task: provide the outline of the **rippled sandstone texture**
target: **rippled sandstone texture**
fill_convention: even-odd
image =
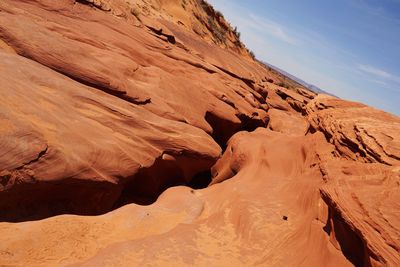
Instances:
[[[205,266],[400,266],[400,118],[364,105],[313,93],[302,88],[253,60],[230,26],[219,13],[202,1],[38,0],[0,1],[0,146],[0,265],[34,265],[141,266]]]

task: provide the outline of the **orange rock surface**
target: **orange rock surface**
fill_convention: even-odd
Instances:
[[[137,1],[103,0],[5,0],[0,2],[0,161],[0,266],[206,266],[400,266],[400,118],[365,105],[311,92],[253,59],[223,16],[202,0],[143,0]]]

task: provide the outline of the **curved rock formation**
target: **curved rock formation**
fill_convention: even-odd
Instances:
[[[5,45],[12,54],[2,52],[2,94],[7,101],[3,107],[3,118],[8,134],[1,137],[5,152],[1,163],[3,195],[0,216],[4,220],[16,220],[38,218],[62,213],[97,214],[108,211],[127,197],[121,195],[132,187],[141,186],[137,202],[150,203],[166,188],[172,185],[187,183],[195,175],[209,169],[221,153],[217,141],[221,146],[237,131],[265,125],[268,120],[265,108],[265,99],[240,79],[231,76],[215,67],[232,69],[229,58],[209,63],[179,47],[159,39],[147,28],[134,26],[127,20],[115,17],[86,5],[69,1],[23,1],[13,4],[1,2],[0,35]],[[235,66],[242,76],[252,62],[245,62],[245,66]],[[239,56],[214,47],[218,51],[240,61]],[[164,172],[169,173],[164,182],[154,177]],[[97,201],[85,201],[87,191],[93,191],[90,196]],[[187,36],[195,46],[194,37],[188,31]],[[54,193],[43,196],[42,191]],[[261,71],[261,66],[254,66]]]
[[[143,198],[140,202],[154,201],[165,188],[175,184],[185,184],[196,174],[209,169],[219,156],[221,150],[211,137],[201,130],[183,123],[165,119],[150,112],[140,106],[134,105],[80,84],[27,59],[1,53],[0,71],[8,78],[2,80],[2,89],[0,93],[3,100],[1,121],[2,125],[1,143],[3,151],[0,157],[1,178],[0,217],[4,220],[29,219],[63,213],[90,214],[97,214],[109,211],[122,196],[126,186],[133,182],[143,188],[132,197]],[[161,175],[165,177],[164,181],[160,179]]]
[[[359,104],[313,93],[252,59],[236,33],[222,15],[203,0],[171,1],[167,0],[127,1],[113,0],[5,0],[0,3],[0,153],[0,265],[95,266],[109,265],[196,266],[400,266],[400,252],[400,121],[399,117]]]
[[[344,101],[325,95],[321,95],[315,99],[305,108],[313,128],[322,131],[326,136],[329,142],[333,143],[337,149],[337,152],[340,156],[365,162],[378,162],[390,165],[395,165],[399,164],[400,156],[400,137],[399,135],[400,121],[399,117],[393,115],[379,110],[374,109],[359,103]]]

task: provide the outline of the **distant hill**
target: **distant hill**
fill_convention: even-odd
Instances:
[[[269,63],[263,62],[263,63],[277,71],[288,78],[298,83],[312,91],[318,94],[322,93],[334,96],[334,95],[330,93],[325,91],[318,87],[312,84],[310,84],[299,78]]]

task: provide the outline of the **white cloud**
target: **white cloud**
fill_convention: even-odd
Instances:
[[[400,22],[399,18],[397,16],[393,16],[389,11],[382,6],[379,5],[379,1],[375,1],[374,4],[368,2],[364,0],[349,0],[348,2],[352,7],[356,8],[362,12],[374,16],[379,19],[382,20],[388,21],[391,23],[399,24]],[[400,4],[400,0],[390,0],[388,1],[396,4]]]
[[[390,73],[386,71],[376,67],[368,65],[360,64],[357,65],[358,69],[366,74],[375,76],[376,77],[380,79],[394,81],[392,82],[400,83],[400,77]]]
[[[381,69],[372,66],[360,64],[358,65],[358,69],[368,74],[370,74],[383,78],[391,78],[392,76],[391,74]]]
[[[379,85],[386,86],[384,87],[390,86],[385,82],[380,80],[372,79],[370,81],[375,83]]]
[[[383,88],[392,92],[399,93],[400,93],[399,88],[400,81],[400,77],[392,74],[384,70],[368,65],[358,64],[357,68],[359,71],[359,73],[363,73],[368,75],[369,76],[368,80],[380,86],[380,88]]]
[[[251,27],[252,27],[260,31],[265,32],[287,43],[294,45],[298,45],[299,41],[294,38],[282,25],[274,21],[268,19],[262,18],[253,14],[250,14],[249,17],[252,21]]]

